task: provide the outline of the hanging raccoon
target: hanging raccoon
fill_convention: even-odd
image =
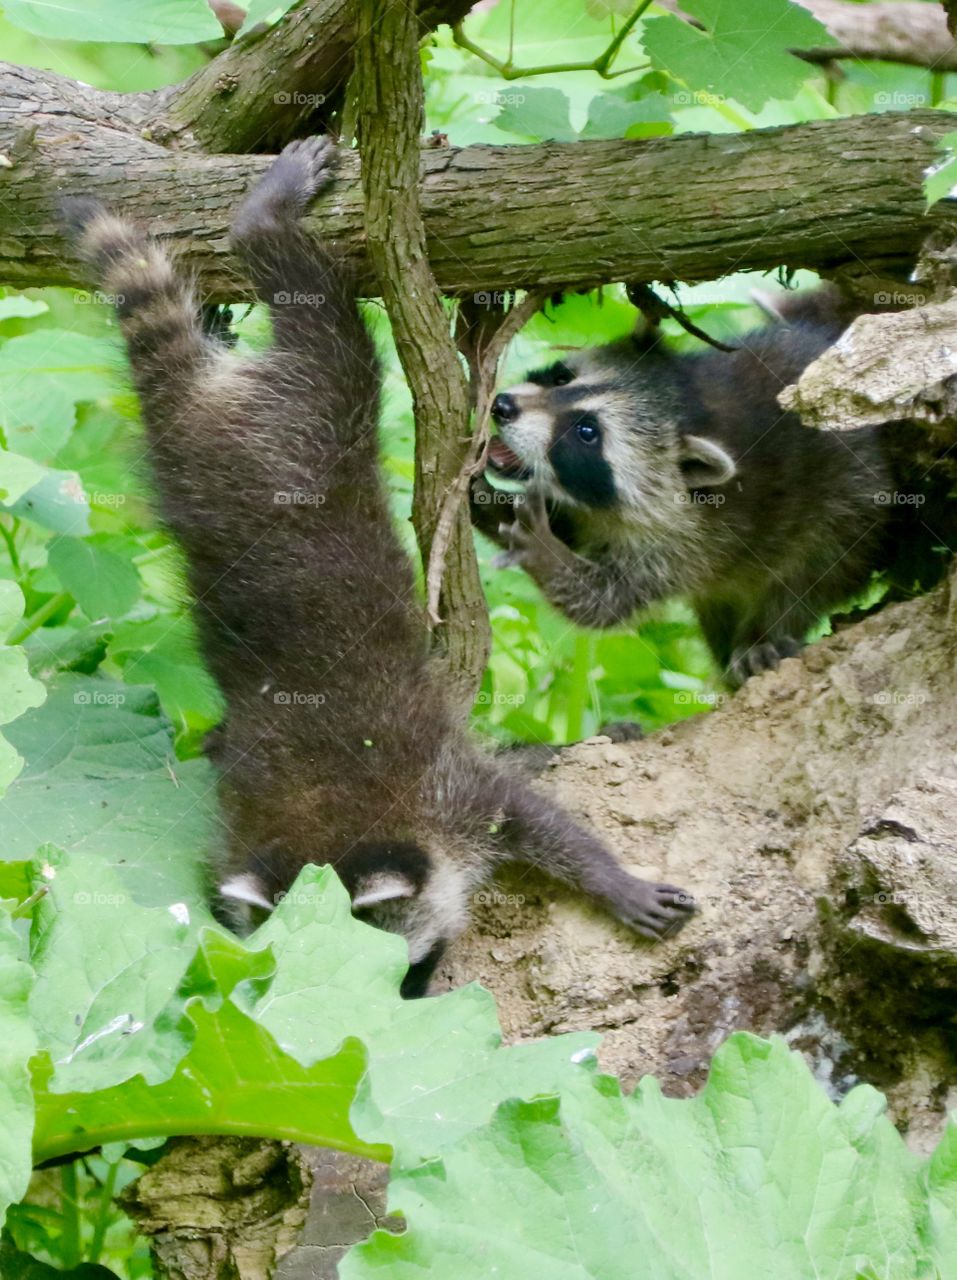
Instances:
[[[690,897],[673,886],[642,881],[625,872],[599,840],[472,744],[457,723],[429,661],[425,617],[415,596],[413,570],[394,531],[378,463],[379,369],[348,274],[331,251],[308,238],[297,219],[313,196],[330,183],[335,152],[328,139],[290,143],[243,204],[232,227],[233,244],[273,317],[274,344],[264,355],[240,358],[204,333],[189,289],[157,242],[93,202],[73,199],[65,208],[82,254],[118,303],[164,519],[184,549],[203,651],[224,695],[228,713],[207,746],[218,772],[226,847],[220,892],[240,912],[269,909],[306,863],[332,864],[350,891],[354,910],[408,939],[411,965],[403,993],[423,994],[444,946],[466,926],[470,894],[506,860],[533,864],[589,896],[638,933],[656,939],[681,926],[693,908]]]
[[[819,620],[867,589],[875,570],[884,571],[900,591],[932,584],[945,563],[939,548],[953,539],[953,507],[945,503],[938,480],[915,462],[921,443],[906,423],[832,433],[805,428],[795,414],[781,410],[776,395],[838,338],[853,314],[835,291],[824,289],[784,301],[779,322],[745,337],[737,350],[676,354],[654,329],[615,343],[570,354],[497,395],[492,410],[498,433],[489,448],[489,472],[525,482],[525,497],[496,492],[481,478],[473,489],[473,522],[504,549],[498,563],[524,567],[554,606],[583,627],[624,625],[642,607],[678,594],[690,598],[715,661],[732,687],[797,653]]]

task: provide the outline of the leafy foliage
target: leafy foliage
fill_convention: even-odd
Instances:
[[[53,4],[46,0],[6,0],[4,10],[10,21],[39,36],[60,39],[143,42],[151,40],[172,44],[214,39],[223,33],[205,0],[152,0],[132,7],[123,0],[70,0]]]
[[[700,22],[700,30],[674,15],[666,15],[647,22],[641,39],[653,65],[689,85],[698,93],[734,99],[756,111],[771,99],[792,97],[807,78],[807,66],[788,50],[825,47],[836,43],[822,24],[805,9],[789,0],[687,0],[681,8]]]
[[[692,1100],[667,1100],[654,1079],[647,1077],[629,1097],[608,1077],[580,1078],[562,1097],[502,1103],[491,1121],[436,1161],[399,1172],[390,1186],[390,1205],[408,1216],[411,1228],[400,1237],[379,1232],[352,1253],[343,1270],[344,1280],[361,1280],[384,1273],[398,1280],[431,1271],[468,1280],[494,1274],[508,1280],[543,1274],[569,1280],[627,1280],[640,1259],[642,1280],[708,1275],[721,1280],[757,1275],[855,1280],[863,1275],[895,1280],[956,1274],[952,1230],[957,1194],[953,1126],[929,1166],[910,1153],[884,1114],[884,1099],[869,1086],[859,1086],[836,1108],[823,1094],[800,1057],[783,1044],[738,1033],[717,1051],[706,1087]]]

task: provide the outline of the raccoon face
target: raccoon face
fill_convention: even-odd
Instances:
[[[681,432],[681,396],[676,383],[676,361],[658,346],[629,340],[575,353],[547,367],[527,374],[526,380],[497,394],[491,412],[499,435],[490,442],[488,461],[493,472],[544,492],[548,498],[595,510],[616,510],[648,520],[657,508],[674,510],[690,489],[725,484],[735,473],[735,462],[717,442]]]

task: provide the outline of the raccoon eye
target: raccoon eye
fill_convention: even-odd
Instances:
[[[558,363],[551,368],[551,381],[553,386],[562,386],[567,385],[573,381],[575,377],[574,372],[564,364]]]
[[[576,425],[576,432],[580,440],[587,445],[591,445],[597,442],[600,436],[600,429],[592,419],[584,419]]]

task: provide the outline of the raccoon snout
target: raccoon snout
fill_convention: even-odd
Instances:
[[[514,396],[508,393],[499,393],[492,402],[491,415],[497,424],[512,422],[520,415],[521,411],[520,407]]]

